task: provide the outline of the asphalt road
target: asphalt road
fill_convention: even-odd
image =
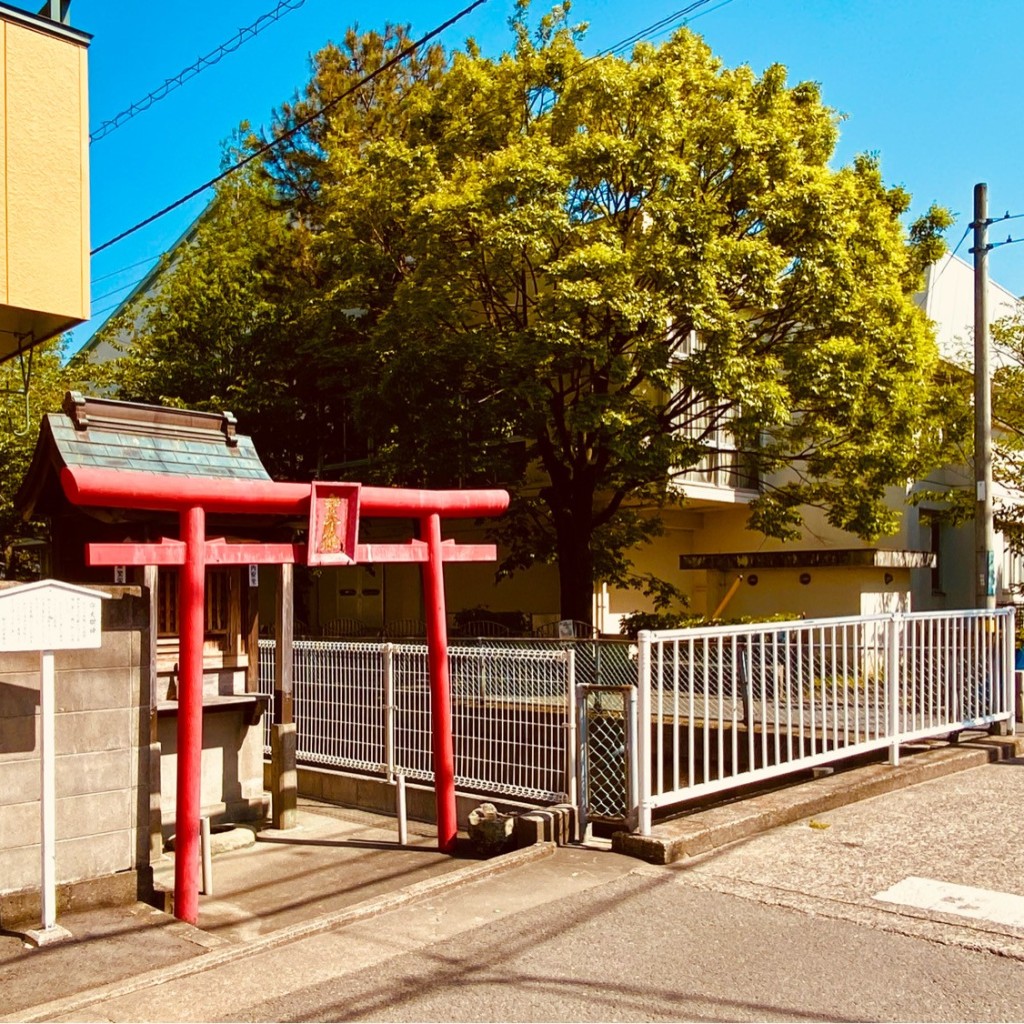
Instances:
[[[736,897],[689,888],[680,877],[644,872],[549,906],[544,914],[520,914],[335,981],[300,988],[280,998],[254,1004],[234,1020],[491,1021],[688,1021],[1024,1020],[1024,964],[1014,960],[871,929],[848,921],[817,917]]]
[[[1019,822],[1024,793],[1024,762],[978,768],[781,828],[694,861],[658,868],[605,851],[570,849],[500,876],[385,915],[78,1011],[69,1020],[382,1020],[395,1021],[900,1020],[967,1021],[1024,1020],[1024,921],[1005,923],[963,916],[951,901],[932,909],[880,901],[877,894],[913,876],[1024,896],[1024,855]]]

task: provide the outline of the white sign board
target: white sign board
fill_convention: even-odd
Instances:
[[[0,590],[0,652],[13,652],[97,648],[101,646],[101,601],[110,595],[54,580],[45,581]]]
[[[38,945],[68,937],[70,933],[56,925],[56,831],[54,650],[97,648],[101,646],[101,602],[110,595],[55,580],[45,580],[0,590],[0,652],[38,651],[40,658],[40,781],[41,929],[28,931],[29,940]]]

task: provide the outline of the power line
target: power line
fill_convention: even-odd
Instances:
[[[95,285],[103,281],[117,276],[126,271],[154,262],[165,254],[162,252],[138,261],[120,268],[116,270],[91,279],[91,284]]]
[[[413,43],[324,105],[312,114],[304,118],[272,141],[263,143],[252,152],[211,179],[170,204],[95,248],[90,253],[92,257],[178,208],[276,147],[328,112],[342,100],[409,56],[425,43],[439,35],[488,0],[474,0],[474,2],[454,16]]]
[[[137,286],[141,281],[145,280],[145,275],[127,284],[118,287],[101,295],[92,298],[91,302],[98,302],[109,297]]]
[[[660,33],[668,28],[674,28],[728,5],[734,0],[723,0],[707,11],[699,11],[712,0],[694,0],[688,6],[651,24],[609,47],[586,58],[574,69],[566,73],[563,80],[568,79],[582,67],[599,58],[619,53],[634,43]],[[548,113],[553,106],[556,98],[552,97],[541,105],[541,113]],[[686,16],[700,10],[690,18]]]
[[[935,278],[933,284],[938,282],[941,277],[956,255],[971,229],[971,225],[969,223],[963,234],[950,254],[948,259],[943,264]]]
[[[687,6],[634,33],[610,47],[598,52],[594,58],[618,53],[635,43],[667,28],[673,28],[695,18],[687,17],[708,4],[712,0],[695,0]],[[724,0],[709,11],[700,12],[705,14],[727,5],[733,0]]]
[[[296,10],[304,4],[306,0],[282,0],[274,10],[262,15],[250,26],[240,29],[236,35],[176,75],[168,79],[158,88],[101,124],[90,136],[90,142],[94,143],[108,135],[132,118],[141,113],[203,71],[221,61],[225,56],[236,51],[246,42],[254,38],[265,28],[290,12]]]
[[[116,309],[123,304],[121,302],[117,302],[91,313],[90,319],[94,319],[106,313]]]

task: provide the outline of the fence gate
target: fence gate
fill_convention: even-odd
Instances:
[[[579,758],[581,811],[585,821],[622,825],[627,828],[634,828],[637,803],[635,760],[636,689],[632,686],[584,685],[578,687],[580,752]]]

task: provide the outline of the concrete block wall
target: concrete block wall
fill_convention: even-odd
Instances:
[[[103,643],[99,649],[55,653],[57,884],[94,880],[149,868],[150,723],[149,668],[149,604],[139,587],[97,587],[112,596],[102,604]],[[0,900],[7,894],[38,890],[40,875],[39,655],[31,654],[0,654]]]

